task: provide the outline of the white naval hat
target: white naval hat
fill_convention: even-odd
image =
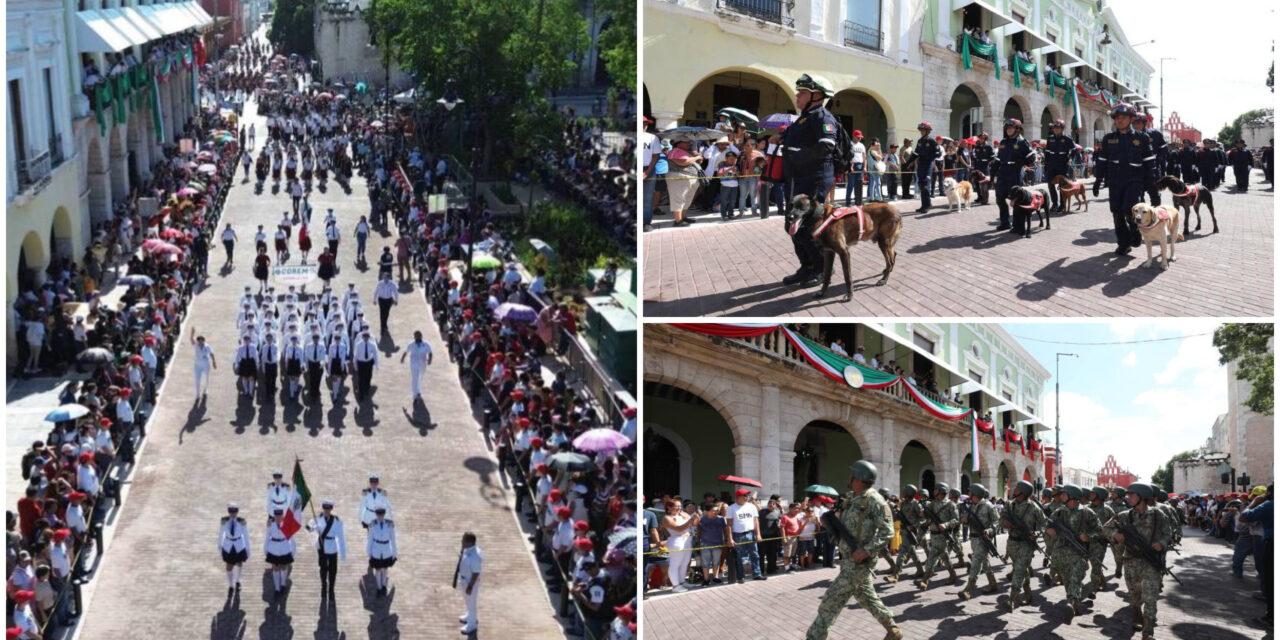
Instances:
[[[228,512],[238,512],[239,508],[237,503],[232,502],[227,504],[227,508]]]
[[[278,469],[277,469],[272,472],[272,476],[275,477],[283,477],[283,474],[284,475],[282,471]]]
[[[368,480],[371,482],[379,482],[380,480],[379,475],[375,473],[370,473],[368,476]]]
[[[333,508],[334,503],[331,499],[327,499],[322,501],[322,509],[326,509]]]

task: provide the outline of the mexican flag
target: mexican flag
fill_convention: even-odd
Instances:
[[[976,415],[971,414],[971,467],[971,471],[979,471],[980,457],[980,450],[978,442],[978,431]]]
[[[302,510],[308,505],[311,498],[311,494],[306,484],[299,460],[295,460],[295,466],[293,470],[294,499],[290,509],[287,509],[280,527],[283,534],[290,538],[302,528],[301,517]]]

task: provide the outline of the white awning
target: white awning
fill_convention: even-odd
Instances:
[[[1083,60],[1059,46],[1055,45],[1052,51],[1058,56],[1059,62],[1058,69],[1063,70],[1081,65],[1086,64]],[[1067,74],[1059,74],[1064,76]]]
[[[162,38],[165,34],[160,31],[157,27],[147,20],[137,8],[127,6],[118,9],[133,26],[151,41]]]
[[[865,323],[865,326],[879,333],[893,343],[905,347],[927,359],[939,369],[947,372],[951,375],[953,383],[943,386],[939,380],[939,388],[949,388],[965,384],[970,381],[969,377],[939,357],[888,329],[875,323]]]
[[[1004,35],[1012,35],[1021,32],[1025,34],[1025,44],[1029,52],[1051,47],[1057,49],[1057,45],[1025,25],[1021,23],[1011,22],[1004,30]]]
[[[183,30],[197,28],[199,27],[199,22],[195,16],[181,3],[175,3],[173,4],[165,5],[170,13],[176,16],[175,20],[180,20],[183,25]]]
[[[77,42],[79,51],[93,53],[119,52],[133,45],[129,39],[114,28],[106,17],[95,11],[88,10],[76,13],[77,23]]]
[[[155,26],[166,35],[170,35],[182,32],[193,26],[194,18],[187,12],[174,5],[157,4],[140,6],[136,8]]]
[[[989,16],[990,24],[989,29],[994,29],[1012,23],[1012,19],[1002,14],[991,5],[984,0],[952,0],[952,12],[960,12],[972,5],[976,5],[981,11]]]
[[[146,44],[153,39],[140,31],[124,14],[120,8],[113,9],[102,9],[98,11],[105,17],[106,17],[111,26],[127,38],[133,45],[138,46]]]
[[[195,17],[196,21],[197,28],[204,28],[214,24],[214,18],[203,9],[195,0],[190,0],[180,5]]]

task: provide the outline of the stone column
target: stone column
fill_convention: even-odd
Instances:
[[[759,479],[768,493],[779,492],[782,478],[780,472],[780,429],[781,417],[779,387],[771,385],[763,385],[761,394],[760,427],[760,446],[761,477]]]
[[[745,445],[739,445],[732,449],[735,461],[735,475],[759,480],[761,468],[761,448],[757,446]],[[773,491],[766,486],[762,491],[767,495]]]
[[[655,122],[655,126],[659,131],[672,128],[678,126],[678,120],[683,117],[683,111],[653,111],[651,115]]]
[[[110,189],[113,201],[127,198],[130,186],[129,181],[127,155],[127,143],[119,145],[119,152],[110,152],[108,164],[110,168]],[[115,136],[119,135],[113,128],[108,134]]]
[[[884,487],[894,494],[900,494],[900,466],[895,448],[895,428],[892,416],[887,412],[880,415],[880,446],[878,450],[867,454],[875,455],[876,460],[868,460],[877,467],[879,478],[879,485]],[[873,429],[868,429],[869,433]]]

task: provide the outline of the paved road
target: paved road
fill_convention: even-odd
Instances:
[[[1088,601],[1070,625],[1061,624],[1060,607],[1066,595],[1062,586],[1036,592],[1032,605],[1020,607],[1014,615],[996,608],[1008,600],[1008,565],[995,565],[1000,592],[963,601],[956,596],[963,587],[936,583],[923,594],[907,580],[891,585],[877,575],[876,590],[908,638],[941,640],[966,637],[1039,639],[1137,638],[1131,631],[1123,580],[1110,579],[1112,589]],[[643,606],[643,636],[648,640],[783,640],[803,638],[824,592],[839,569],[819,569],[740,585],[697,588],[685,594],[651,597]],[[1253,640],[1272,637],[1269,633],[1243,622],[1266,611],[1264,604],[1249,595],[1259,589],[1251,561],[1246,562],[1246,579],[1233,579],[1230,570],[1231,549],[1223,542],[1187,530],[1182,555],[1176,557],[1171,568],[1187,586],[1183,588],[1168,579],[1159,606],[1158,638],[1190,640]],[[884,635],[881,626],[852,600],[830,630],[829,638],[878,639]],[[985,586],[985,578],[979,578],[978,586]]]
[[[185,344],[179,349],[114,538],[92,592],[80,636],[89,640],[137,638],[457,638],[463,599],[450,585],[463,531],[476,531],[486,559],[480,605],[481,637],[561,638],[561,630],[511,510],[512,497],[500,484],[495,466],[420,291],[403,286],[401,304],[392,312],[390,334],[380,342],[382,362],[371,402],[357,404],[349,392],[342,403],[302,408],[279,400],[258,406],[237,397],[231,367],[235,343],[234,302],[251,277],[252,233],[257,224],[273,225],[290,203],[284,193],[255,195],[252,184],[236,184],[223,217],[241,231],[234,270],[218,273],[224,255],[214,250],[208,287],[195,298],[189,323],[209,339],[218,360],[206,403],[194,404],[191,348]],[[273,467],[289,473],[295,456],[300,457],[315,499],[332,498],[345,522],[351,551],[339,571],[336,609],[322,610],[313,544],[305,538],[300,542],[291,590],[282,602],[271,603],[271,580],[262,556],[266,485]],[[355,518],[360,492],[370,471],[379,473],[393,503],[399,534],[400,561],[391,571],[390,597],[373,599],[363,533]],[[353,226],[368,205],[363,180],[355,179],[350,197],[334,186],[312,196],[317,223],[329,206],[336,209],[344,236],[338,258],[343,270],[334,284],[356,283],[362,297],[372,302],[376,268],[363,272],[354,267]],[[227,603],[224,571],[216,551],[217,522],[229,500],[239,502],[250,525],[253,545],[239,601]],[[415,328],[436,348],[436,360],[423,379],[426,408],[411,405],[408,366],[396,362]],[[396,238],[374,233],[367,251],[371,261]],[[376,306],[368,311],[376,331]]]
[[[1271,316],[1273,312],[1273,185],[1261,184],[1262,172],[1255,171],[1247,194],[1225,186],[1213,193],[1221,232],[1212,236],[1207,210],[1203,210],[1205,227],[1177,245],[1177,261],[1164,274],[1157,268],[1140,268],[1146,252],[1137,248],[1131,257],[1115,257],[1111,217],[1105,198],[1091,198],[1089,211],[1054,215],[1051,231],[1037,231],[1030,240],[995,231],[998,214],[993,204],[954,214],[936,205],[947,200],[934,198],[934,209],[924,214],[912,213],[919,200],[897,204],[904,217],[896,267],[887,286],[874,288],[884,263],[875,245],[853,247],[851,264],[854,280],[853,301],[842,303],[843,279],[838,262],[827,299],[813,300],[817,287],[792,288],[779,283],[798,266],[780,216],[719,222],[715,215],[683,229],[665,229],[643,234],[644,307],[647,317],[738,316],[965,316],[988,317],[1063,316]]]

